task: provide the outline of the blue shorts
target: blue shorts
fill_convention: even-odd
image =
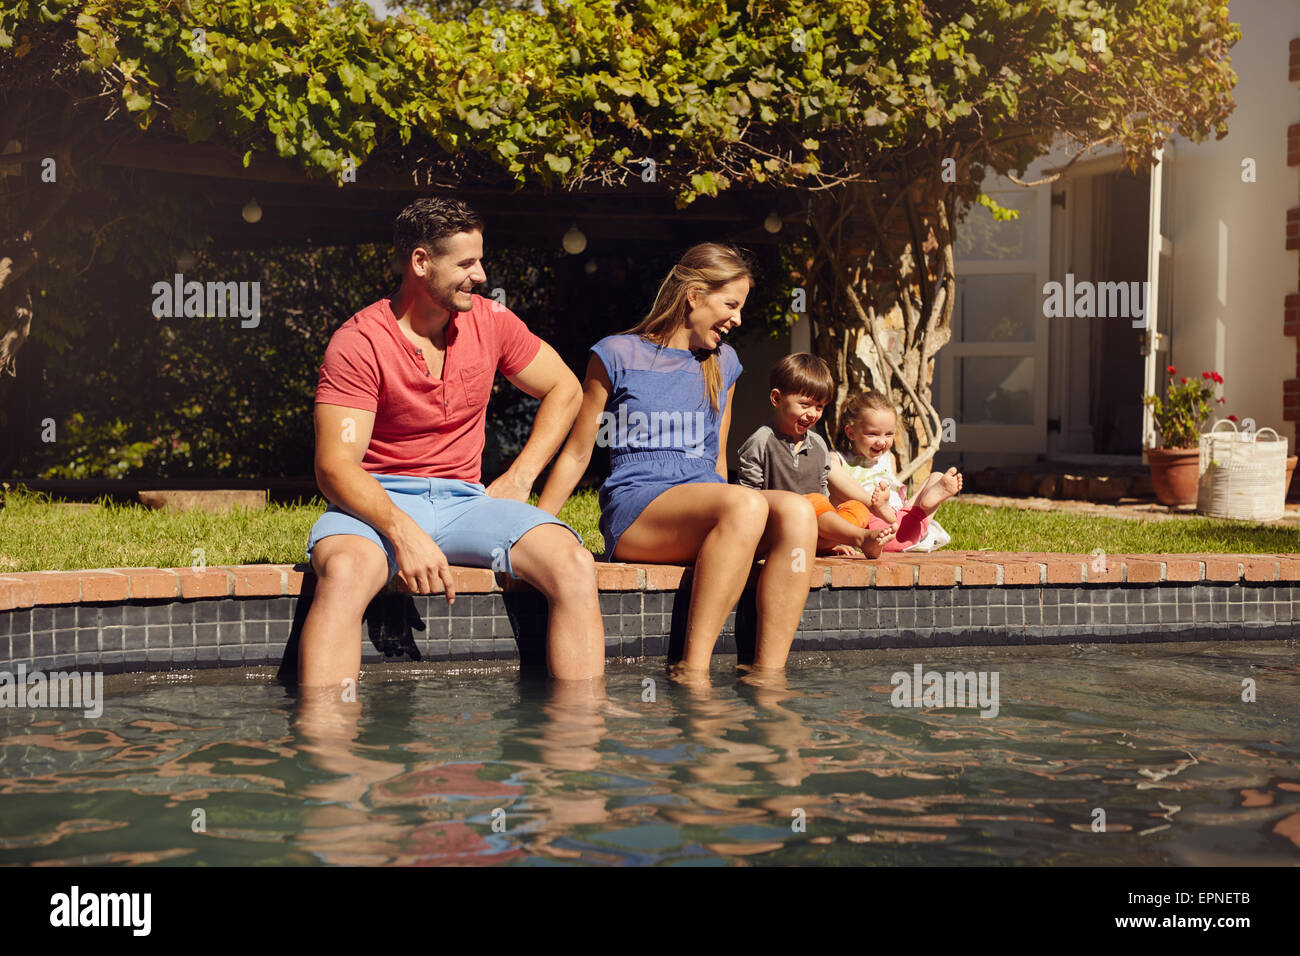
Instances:
[[[504,570],[516,579],[510,556],[511,547],[526,532],[542,524],[558,524],[572,532],[581,545],[583,539],[573,528],[540,508],[512,499],[498,499],[487,495],[483,484],[454,479],[374,474],[395,505],[412,518],[434,541],[452,565],[490,568],[497,571]],[[306,551],[309,561],[313,547],[324,537],[341,534],[357,535],[372,541],[383,549],[387,557],[389,579],[398,572],[393,542],[366,523],[332,504],[312,526]]]

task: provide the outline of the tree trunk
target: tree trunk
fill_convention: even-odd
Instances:
[[[31,325],[32,314],[30,298],[28,293],[25,304],[12,308],[11,318],[0,322],[0,372],[8,372],[11,376],[16,374],[14,358],[29,336]],[[0,273],[5,272],[9,259],[0,259]]]
[[[57,144],[46,153],[54,159],[57,179],[52,183],[41,182],[39,173],[32,169],[24,169],[18,174],[26,187],[18,194],[23,201],[11,204],[0,223],[0,308],[0,371],[15,375],[16,355],[29,337],[33,315],[31,281],[41,260],[39,240],[44,232],[57,233],[59,229],[51,229],[61,213],[76,196],[78,185],[72,157],[74,147],[92,137],[85,127],[78,133],[74,132],[71,104],[65,110]],[[22,154],[27,164],[37,164],[40,157]],[[15,121],[4,127],[13,133],[17,129]],[[0,138],[0,149],[6,142]]]
[[[852,392],[872,388],[887,395],[900,416],[895,446],[901,478],[911,478],[915,488],[924,481],[941,440],[942,424],[931,395],[935,354],[949,339],[955,287],[948,189],[942,185],[886,180],[874,183],[851,183],[817,195],[808,208],[809,248],[806,264],[812,349],[831,366],[837,393],[824,415],[826,433],[835,447],[844,448],[839,410]]]

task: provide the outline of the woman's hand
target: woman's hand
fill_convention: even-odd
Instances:
[[[531,483],[527,483],[508,469],[485,488],[485,493],[489,496],[502,499],[508,499],[526,502],[532,490]]]
[[[583,387],[583,400],[565,444],[556,458],[538,502],[538,508],[556,516],[587,469],[597,436],[601,415],[605,410],[612,387],[603,363],[597,355],[591,354]]]

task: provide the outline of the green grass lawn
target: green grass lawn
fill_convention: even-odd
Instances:
[[[102,501],[93,508],[63,508],[41,495],[20,490],[7,492],[0,515],[0,572],[116,567],[188,567],[196,563],[199,548],[207,565],[301,562],[310,527],[326,506],[322,499],[295,505],[270,505],[263,511],[239,510],[223,514],[155,512],[139,505],[117,505]],[[950,550],[1089,552],[1098,546],[1109,553],[1239,552],[1300,552],[1300,529],[1198,518],[1161,521],[1141,521],[980,506],[953,501],[939,511],[940,522],[953,535]],[[559,515],[580,533],[593,553],[602,553],[595,491],[575,493]]]

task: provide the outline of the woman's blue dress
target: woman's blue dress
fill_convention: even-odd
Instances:
[[[612,560],[618,540],[651,501],[668,488],[687,483],[726,483],[716,470],[719,432],[728,392],[743,370],[733,347],[722,343],[717,352],[723,370],[718,409],[714,411],[705,391],[701,363],[711,353],[658,346],[632,334],[605,337],[591,348],[605,366],[612,388],[596,441],[609,447],[611,472],[599,491],[600,527],[605,543],[605,560]]]

